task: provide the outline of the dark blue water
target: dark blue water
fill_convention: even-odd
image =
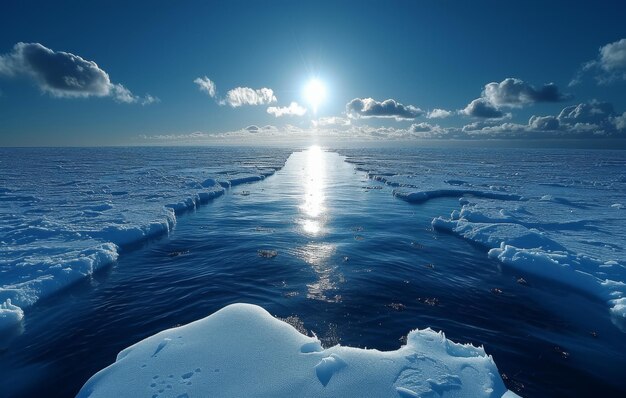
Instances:
[[[137,248],[127,248],[116,265],[28,310],[24,333],[7,344],[0,354],[0,396],[31,397],[72,397],[92,374],[113,362],[118,351],[160,330],[199,319],[233,302],[252,302],[317,334],[326,345],[341,344],[385,350],[397,349],[410,329],[429,327],[446,332],[446,336],[456,341],[484,345],[506,377],[507,386],[525,396],[617,396],[626,394],[626,338],[609,321],[606,306],[553,284],[504,269],[486,256],[486,250],[429,228],[432,217],[458,207],[455,200],[443,199],[416,206],[394,199],[388,188],[368,180],[338,155],[314,150],[293,154],[282,171],[260,183],[237,187],[207,206],[180,218],[173,234]],[[522,275],[529,285],[515,282]]]

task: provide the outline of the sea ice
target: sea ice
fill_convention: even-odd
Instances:
[[[282,167],[291,151],[242,148],[2,148],[0,152],[0,277],[0,303],[4,303],[1,312],[0,328],[23,319],[22,309],[84,277],[91,275],[95,270],[117,260],[119,248],[169,233],[175,224],[177,214],[192,210],[225,192],[219,181],[228,186],[262,180]],[[20,307],[20,313],[12,309],[9,316],[8,298],[12,307]]]
[[[125,396],[183,397],[416,397],[444,395],[448,397],[516,397],[504,385],[493,360],[482,348],[451,342],[441,333],[428,329],[411,331],[408,336],[406,345],[395,351],[383,352],[377,350],[335,346],[323,350],[317,338],[303,335],[290,325],[273,317],[261,307],[248,304],[233,304],[205,318],[183,326],[158,333],[120,352],[115,363],[97,373],[86,383],[78,394],[79,398],[89,398]]]
[[[378,149],[342,150],[348,160],[371,178],[393,187],[394,196],[409,202],[422,203],[439,197],[459,197],[459,208],[451,208],[449,215],[436,215],[431,223],[435,229],[447,231],[485,247],[490,256],[509,266],[565,284],[607,303],[613,322],[626,332],[626,215],[621,210],[626,191],[626,153],[619,151],[510,149],[474,149],[470,151],[452,148],[406,148],[402,149]]]

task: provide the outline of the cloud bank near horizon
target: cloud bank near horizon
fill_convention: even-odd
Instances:
[[[413,123],[408,127],[375,126],[351,123],[350,119],[338,117],[321,118],[311,121],[313,129],[289,124],[281,127],[270,125],[262,127],[251,125],[238,130],[221,133],[196,132],[189,134],[173,134],[141,135],[141,139],[146,142],[178,142],[182,140],[196,143],[215,139],[227,141],[250,138],[289,139],[301,139],[313,137],[320,137],[351,140],[356,139],[366,140],[387,139],[392,140],[439,139],[472,140],[495,139],[557,139],[626,138],[626,112],[619,114],[615,112],[611,103],[593,101],[564,107],[557,115],[531,116],[527,123],[517,123],[507,122],[502,119],[485,119],[469,123],[461,127],[445,127],[425,122]]]

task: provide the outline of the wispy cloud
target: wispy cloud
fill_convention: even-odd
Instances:
[[[89,97],[111,97],[119,102],[148,104],[158,102],[158,98],[148,95],[142,97],[134,95],[131,91],[121,84],[115,84],[111,82],[109,75],[94,62],[68,52],[56,52],[38,43],[20,43],[15,44],[12,51],[6,54],[0,55],[0,74],[9,77],[26,76],[32,79],[42,91],[54,97],[66,98]]]
[[[194,80],[194,82],[198,85],[200,90],[207,93],[211,98],[215,98],[217,92],[215,83],[207,77],[205,76],[203,77],[199,77]]]
[[[622,81],[626,80],[626,38],[604,45],[600,48],[596,59],[584,63],[568,85],[573,86],[581,83],[586,73],[593,73],[597,82],[604,85],[617,81]]]
[[[266,105],[277,102],[277,99],[272,89],[266,88],[255,89],[247,87],[237,87],[229,90],[223,98],[219,98],[216,83],[206,76],[195,78],[194,82],[200,90],[206,93],[209,97],[214,98],[219,105],[228,105],[234,108],[240,107],[246,105]]]

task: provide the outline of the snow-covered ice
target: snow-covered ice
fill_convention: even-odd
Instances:
[[[7,299],[4,303],[0,303],[0,329],[5,328],[19,322],[23,319],[23,310],[19,307],[11,303],[11,299]]]
[[[283,166],[291,151],[244,148],[33,148],[2,148],[0,155],[0,329],[23,319],[22,309],[84,277],[91,275],[94,270],[116,260],[121,247],[139,242],[168,233],[175,223],[177,214],[190,210],[224,193],[225,187],[262,180]]]
[[[79,392],[78,397],[85,398],[133,396],[174,397],[398,397],[404,398],[429,396],[464,397],[516,397],[504,385],[493,360],[482,348],[451,342],[442,334],[429,329],[411,331],[408,336],[406,345],[395,351],[383,352],[377,350],[346,347],[338,345],[324,349],[317,338],[303,335],[290,325],[273,317],[261,307],[248,304],[233,304],[207,317],[184,326],[163,331],[121,351],[113,364],[94,375]]]
[[[490,256],[509,266],[565,284],[606,302],[614,323],[626,331],[626,216],[622,204],[626,195],[626,153],[622,151],[594,150],[518,149],[413,148],[409,149],[367,149],[342,151],[359,170],[367,172],[369,177],[392,187],[395,196],[412,203],[421,203],[435,198],[446,197],[460,198],[458,207],[434,218],[432,224],[434,228],[452,233],[485,247]]]

